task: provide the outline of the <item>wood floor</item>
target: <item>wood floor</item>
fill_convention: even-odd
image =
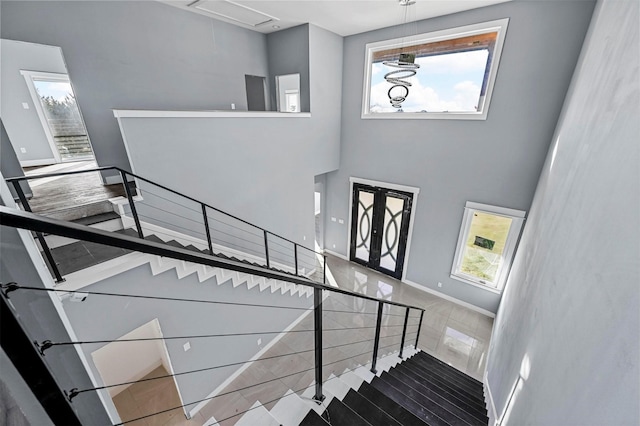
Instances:
[[[109,211],[111,207],[107,200],[119,196],[125,196],[124,188],[121,184],[109,185],[104,185],[99,172],[88,172],[74,175],[28,180],[34,196],[28,201],[33,212],[66,220],[72,220]],[[97,167],[94,161],[83,161],[85,162],[65,163],[52,166],[36,168],[25,170],[25,176],[34,176],[53,172],[85,170]]]

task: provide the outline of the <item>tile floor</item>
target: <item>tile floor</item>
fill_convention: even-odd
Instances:
[[[368,295],[424,308],[425,312],[418,344],[419,348],[478,380],[482,381],[494,319],[416,288],[352,262],[348,262],[333,256],[328,256],[328,268],[341,288]]]
[[[329,255],[328,268],[339,287],[371,296],[418,306],[426,309],[417,347],[477,379],[482,380],[493,322],[491,318],[445,300],[353,263]],[[134,424],[173,425],[202,424],[213,416],[224,426],[234,425],[245,411],[256,401],[260,401],[267,409],[271,409],[280,397],[291,389],[300,395],[314,384],[314,355],[313,324],[313,315],[307,315],[302,321],[232,382],[207,404],[189,421],[177,410],[141,420]],[[378,303],[332,293],[323,301],[323,376],[325,381],[332,373],[338,375],[346,369],[370,362]],[[136,384],[115,398],[119,411],[122,404],[135,407],[136,417],[122,417],[130,419],[140,417],[141,409],[135,394],[145,395],[145,403],[154,405],[151,401],[167,400],[162,409],[179,406],[177,396],[155,397],[146,388],[154,387],[156,392],[175,392],[175,387],[171,390],[172,381],[166,380],[166,388],[152,386],[154,381]],[[399,350],[405,308],[393,307],[384,311],[379,356]],[[407,334],[407,345],[415,342],[419,319],[419,312],[410,312]],[[161,412],[160,404],[152,407]]]

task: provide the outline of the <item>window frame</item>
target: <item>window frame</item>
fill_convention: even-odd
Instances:
[[[41,102],[40,96],[37,91],[34,80],[39,79],[58,82],[69,83],[75,97],[76,93],[68,74],[28,70],[20,70],[20,74],[24,77],[28,90],[47,140],[52,151],[54,160],[56,164],[77,161],[76,159],[67,159],[63,160],[61,155],[55,142],[55,138],[51,131],[46,115]],[[86,135],[91,151],[93,157],[95,160],[95,154],[84,118],[76,96],[76,104],[82,123],[87,133]]]
[[[508,26],[509,18],[504,18],[496,20],[410,36],[369,43],[365,45],[365,60],[363,86],[363,93],[361,119],[446,119],[483,120],[487,119],[490,102],[500,62],[501,55]],[[370,112],[371,73],[373,56],[377,52],[408,45],[431,43],[491,32],[496,30],[498,33],[488,76],[484,103],[481,111],[457,112],[406,112],[402,113],[390,112],[374,113]]]
[[[459,234],[450,276],[453,279],[467,283],[495,293],[499,294],[503,291],[515,254],[517,245],[525,220],[526,212],[518,210],[467,201],[465,205],[463,218]],[[490,283],[472,275],[466,274],[461,271],[461,265],[463,260],[466,244],[474,215],[476,211],[493,215],[507,217],[512,220],[503,251],[503,261],[497,277],[494,282]]]

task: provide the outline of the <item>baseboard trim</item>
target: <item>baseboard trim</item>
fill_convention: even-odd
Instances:
[[[483,384],[485,396],[485,405],[487,406],[488,412],[489,422],[489,426],[494,426],[497,422],[497,414],[491,390],[489,384],[488,377],[488,373],[489,372],[485,371],[483,379]]]
[[[495,313],[489,311],[469,303],[448,295],[432,289],[426,286],[404,279],[402,282],[420,290],[427,292],[449,301],[482,314],[490,317],[495,319]]]
[[[39,166],[56,164],[57,163],[55,159],[53,158],[48,158],[50,159],[29,160],[20,161],[20,165],[23,167],[28,167]]]
[[[325,248],[324,251],[324,252],[339,258],[344,260],[349,261],[349,260],[346,256],[336,252],[329,250]]]

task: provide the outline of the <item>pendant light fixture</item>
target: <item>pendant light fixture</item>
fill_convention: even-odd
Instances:
[[[391,104],[394,108],[400,109],[403,103],[409,95],[409,87],[413,84],[407,80],[416,75],[420,65],[415,63],[415,53],[404,52],[404,43],[402,40],[399,56],[397,60],[389,61],[383,61],[383,65],[396,69],[385,74],[384,79],[392,85],[389,89],[387,94]],[[416,3],[416,0],[398,0],[399,6],[406,8],[404,11],[404,20],[403,24],[407,23],[408,8],[412,5]]]

